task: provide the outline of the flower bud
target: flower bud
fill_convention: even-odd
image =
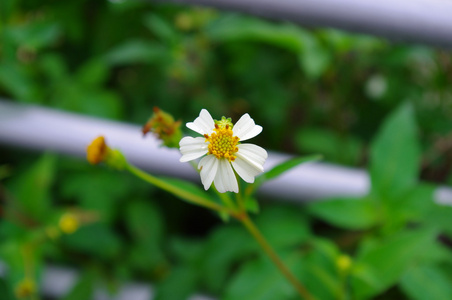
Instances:
[[[172,148],[178,148],[179,144],[182,134],[180,127],[181,123],[180,121],[175,121],[172,115],[169,114],[156,107],[155,107],[152,115],[147,122],[143,127],[142,131],[144,135],[149,132],[153,133],[162,141],[165,146]]]
[[[15,288],[15,297],[19,299],[28,298],[35,294],[37,290],[36,289],[36,285],[34,281],[29,278],[25,278],[17,284]]]
[[[105,160],[106,157],[108,153],[109,149],[105,142],[105,140],[103,136],[99,136],[91,142],[91,143],[87,148],[87,160],[92,164],[97,164]]]
[[[87,148],[87,160],[92,164],[97,164],[101,162],[105,162],[109,166],[113,168],[118,170],[122,170],[126,166],[127,162],[123,154],[118,150],[109,148],[105,141],[105,139],[103,136],[99,136],[91,142],[91,143]]]
[[[61,216],[61,217],[58,224],[61,231],[67,234],[71,234],[73,233],[79,228],[80,224],[79,220],[78,220],[77,216],[71,213],[66,213]]]

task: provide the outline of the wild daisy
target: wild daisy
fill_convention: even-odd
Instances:
[[[238,183],[232,167],[239,176],[245,181],[249,183],[253,183],[256,176],[264,171],[263,166],[268,155],[265,149],[253,144],[242,144],[241,142],[252,138],[256,136],[262,131],[262,127],[255,124],[254,120],[247,114],[243,115],[236,124],[232,124],[231,120],[224,117],[219,121],[213,119],[207,110],[202,109],[198,118],[186,124],[188,128],[204,136],[202,137],[184,137],[179,143],[182,156],[179,161],[186,162],[204,156],[199,162],[198,167],[203,185],[206,190],[210,187],[213,181],[218,191],[222,193],[228,191],[238,193]]]

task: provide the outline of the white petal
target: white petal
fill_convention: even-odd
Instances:
[[[249,182],[251,176],[255,177],[255,176],[264,171],[263,166],[268,155],[265,149],[256,145],[252,144],[240,144],[237,146],[239,150],[236,154],[236,163],[233,162],[234,169],[236,170],[240,177],[242,177],[245,181],[250,183],[254,182],[254,178]]]
[[[182,156],[180,159],[181,162],[185,162],[193,160],[200,157],[204,155],[208,152],[208,143],[206,142],[204,137],[195,137],[197,138],[189,137],[184,137],[179,143]]]
[[[198,165],[198,169],[201,169],[200,173],[202,184],[203,182],[204,188],[206,191],[211,185],[217,173],[218,168],[219,164],[219,160],[213,155],[207,155],[207,156],[201,159]]]
[[[258,125],[255,125],[255,123],[253,119],[246,112],[239,120],[234,126],[233,129],[234,136],[236,136],[242,141],[249,139],[250,139],[256,136],[261,132],[262,132],[262,127]]]
[[[262,173],[262,171],[251,164],[249,164],[247,160],[240,158],[242,157],[238,157],[231,163],[234,169],[241,178],[245,181],[249,183],[253,183],[255,179],[255,178],[258,174]]]
[[[203,135],[212,133],[213,129],[215,128],[215,124],[213,119],[210,114],[206,109],[202,109],[199,116],[192,122],[187,123],[186,126],[190,129]]]
[[[220,193],[223,193],[229,191],[233,192],[238,193],[238,183],[232,168],[228,160],[224,158],[219,160],[219,165],[217,173],[215,177],[214,182],[215,186]]]

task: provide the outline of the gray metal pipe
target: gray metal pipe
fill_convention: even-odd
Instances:
[[[199,174],[187,163],[179,163],[180,154],[177,149],[168,149],[159,145],[159,141],[150,135],[143,139],[140,126],[96,118],[35,106],[28,106],[6,101],[0,101],[0,144],[42,151],[52,151],[64,154],[84,157],[87,145],[98,135],[104,135],[111,147],[121,149],[131,163],[153,173],[183,178],[200,183]],[[367,172],[363,170],[348,168],[325,163],[306,163],[292,169],[276,179],[267,182],[260,188],[259,193],[270,198],[289,201],[300,201],[342,196],[359,197],[368,193],[370,184]],[[279,163],[290,158],[287,154],[269,152],[269,157],[264,167],[267,170]],[[452,191],[447,188],[438,188],[437,193],[437,201],[443,203],[452,203]]]
[[[85,156],[86,147],[92,139],[99,135],[104,135],[111,147],[121,149],[130,162],[144,169],[157,174],[174,176],[200,183],[200,178],[196,171],[187,163],[179,163],[180,154],[178,150],[160,147],[159,141],[150,135],[143,139],[140,126],[89,117],[42,107],[21,105],[16,103],[0,101],[0,144],[42,151],[53,151],[59,153],[81,157]],[[353,169],[322,163],[306,163],[289,171],[276,179],[266,182],[259,191],[264,195],[275,198],[296,201],[307,199],[311,200],[333,196],[361,196],[367,193],[369,186],[369,179],[366,171]],[[277,164],[291,157],[285,154],[270,152],[269,157],[264,167],[268,170]]]
[[[381,0],[377,1],[355,0],[219,0],[170,0],[173,2],[191,4],[198,4],[228,10],[243,12],[278,20],[285,20],[308,26],[337,28],[349,31],[374,35],[388,38],[395,41],[403,41],[427,44],[447,48],[452,48],[452,1],[442,0]]]

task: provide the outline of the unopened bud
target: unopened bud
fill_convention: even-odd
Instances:
[[[87,160],[92,164],[97,164],[105,160],[106,157],[108,153],[109,149],[106,144],[103,136],[98,136],[100,137],[95,138],[87,148]]]
[[[73,233],[79,228],[80,224],[78,219],[77,216],[71,213],[66,213],[61,216],[61,217],[59,221],[59,227],[61,231],[67,234],[71,234]]]
[[[182,122],[178,121],[175,121],[172,115],[169,114],[156,107],[155,107],[152,115],[148,121],[143,127],[142,131],[144,135],[149,132],[153,133],[162,141],[165,146],[172,148],[179,148],[179,142],[182,137],[182,133],[180,127]]]
[[[125,168],[127,162],[123,154],[118,150],[109,148],[105,141],[105,139],[103,136],[99,136],[91,142],[91,143],[87,148],[87,160],[92,164],[97,164],[101,162],[105,162],[109,166],[115,169],[121,170]]]
[[[25,278],[17,284],[15,288],[15,294],[16,298],[21,299],[30,297],[36,293],[36,285],[34,281],[29,278]]]

